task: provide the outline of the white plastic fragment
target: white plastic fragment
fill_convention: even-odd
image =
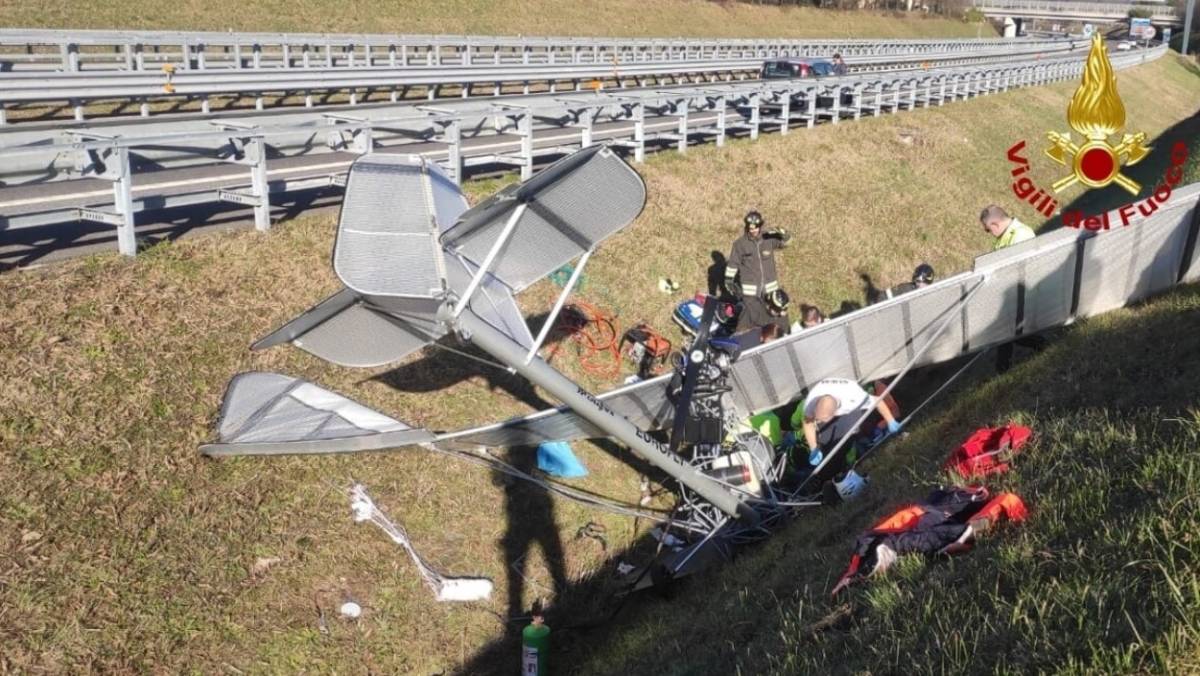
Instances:
[[[437,593],[437,601],[475,601],[486,600],[490,597],[493,587],[491,580],[480,578],[442,578],[441,586]]]

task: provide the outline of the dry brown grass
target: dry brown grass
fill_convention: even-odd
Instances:
[[[322,0],[277,1],[248,3],[231,0],[184,0],[166,4],[140,0],[82,3],[71,0],[10,0],[0,5],[0,26],[35,28],[97,28],[139,30],[165,29],[179,30],[400,33],[429,34],[735,37],[958,37],[995,36],[988,25],[915,15],[909,19],[875,12],[837,12],[801,7],[770,7],[703,0],[606,0],[602,2],[563,2],[559,0],[524,0],[517,2],[481,2],[477,0],[352,0],[332,5]]]
[[[478,375],[465,377],[438,360],[405,370],[409,385],[449,377],[455,383],[431,393],[400,392],[366,372],[337,368],[291,348],[250,355],[245,345],[337,287],[328,265],[334,218],[319,214],[279,226],[268,234],[228,233],[160,246],[131,261],[108,255],[0,276],[0,357],[5,375],[0,398],[0,543],[0,665],[22,672],[219,670],[433,672],[454,668],[502,631],[488,609],[437,606],[394,546],[372,529],[352,526],[341,490],[355,479],[363,479],[433,561],[453,572],[488,575],[498,583],[492,611],[503,613],[508,566],[496,544],[506,530],[504,490],[484,472],[417,451],[347,458],[202,460],[195,447],[207,438],[225,383],[232,374],[249,369],[277,371],[309,379],[413,423],[445,429],[529,410]],[[660,275],[681,280],[686,292],[703,286],[709,251],[726,251],[746,208],[755,207],[797,235],[796,245],[783,255],[784,283],[794,298],[830,307],[861,296],[856,271],[868,271],[886,284],[903,280],[918,260],[928,260],[944,273],[964,268],[989,242],[974,222],[980,204],[1009,201],[1004,151],[1015,139],[1039,140],[1046,129],[1061,128],[1071,83],[928,110],[745,142],[656,155],[642,168],[651,199],[641,218],[594,257],[584,297],[619,310],[622,326],[644,318],[673,335],[667,316],[677,300],[654,290]],[[1131,126],[1154,135],[1197,110],[1200,84],[1171,59],[1119,75]],[[558,501],[555,516],[572,578],[597,568],[604,559],[596,543],[572,537],[590,519],[608,526],[610,549],[623,547],[633,536],[631,524]],[[635,472],[593,445],[578,449],[593,474],[582,485],[627,502],[639,497]],[[329,634],[318,631],[315,602],[330,612],[347,590],[369,608],[364,620],[350,624],[331,617]],[[530,568],[527,601],[551,583],[541,563]],[[552,290],[543,283],[523,298],[531,312],[549,305]],[[259,556],[283,561],[258,576],[249,573]],[[910,146],[896,140],[901,129],[918,140]],[[1032,210],[1015,210],[1033,225]],[[496,186],[476,183],[475,195]]]

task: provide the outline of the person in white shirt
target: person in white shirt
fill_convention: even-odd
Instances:
[[[802,429],[809,448],[809,463],[814,466],[819,465],[824,457],[823,447],[833,445],[846,433],[857,434],[860,429],[874,429],[880,416],[885,421],[890,434],[897,434],[902,427],[884,401],[870,395],[855,381],[836,378],[829,378],[818,382],[809,390],[802,407],[798,408],[792,419],[793,427],[802,419]],[[849,428],[865,411],[875,409],[852,433]]]

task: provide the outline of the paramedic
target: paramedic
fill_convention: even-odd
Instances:
[[[1012,217],[1002,208],[996,205],[990,205],[981,211],[980,222],[984,230],[996,239],[994,251],[1036,238],[1035,234],[1029,226]],[[997,372],[1002,374],[1008,371],[1011,367],[1015,343],[1040,352],[1046,347],[1046,338],[1036,335],[1021,337],[997,347],[997,359],[996,366]]]
[[[886,422],[888,434],[896,434],[902,428],[885,401],[871,396],[854,381],[836,378],[828,378],[817,383],[810,389],[801,407],[798,407],[791,420],[792,428],[802,428],[809,450],[809,464],[816,466],[822,462],[825,447],[830,449],[851,430],[854,423],[864,411],[875,409],[851,435],[855,437],[860,429],[874,430],[880,416]]]

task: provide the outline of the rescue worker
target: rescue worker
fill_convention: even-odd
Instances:
[[[849,433],[851,437],[847,443],[851,448],[847,448],[831,472],[836,473],[841,470],[843,465],[854,461],[856,454],[853,444],[857,442],[860,430],[875,430],[881,417],[886,423],[887,434],[896,434],[900,432],[901,426],[884,400],[871,396],[855,381],[837,378],[827,378],[816,383],[809,391],[802,406],[797,408],[791,419],[793,429],[802,429],[809,449],[809,465],[818,466],[824,458],[824,448],[831,450],[841,438]],[[864,411],[875,409],[858,427],[852,427]]]
[[[776,229],[764,233],[765,221],[759,211],[749,211],[744,218],[744,234],[734,242],[725,268],[725,286],[730,295],[741,300],[743,307],[737,331],[759,328],[769,323],[777,323],[778,315],[773,317],[767,303],[768,294],[779,290],[774,252],[787,246],[792,236],[783,229]]]
[[[985,231],[997,239],[993,250],[998,250],[1022,242],[1033,239],[1035,234],[1032,228],[1011,216],[1001,207],[993,204],[986,207],[981,212],[980,221]]]
[[[825,322],[826,318],[818,307],[810,305],[801,305],[800,313],[802,317],[792,325],[791,332],[796,333],[804,329],[813,328]]]
[[[980,215],[980,221],[984,230],[997,239],[993,250],[999,250],[1035,238],[1035,233],[1030,227],[1011,216],[1001,207],[993,204],[984,208]],[[1021,337],[997,347],[997,357],[996,368],[998,373],[1003,374],[1011,368],[1014,346],[1018,344],[1041,352],[1046,346],[1046,338],[1036,335]]]
[[[880,302],[911,292],[929,285],[934,281],[934,269],[928,263],[922,263],[914,270],[911,282],[903,283],[876,293],[871,301],[872,304]]]

